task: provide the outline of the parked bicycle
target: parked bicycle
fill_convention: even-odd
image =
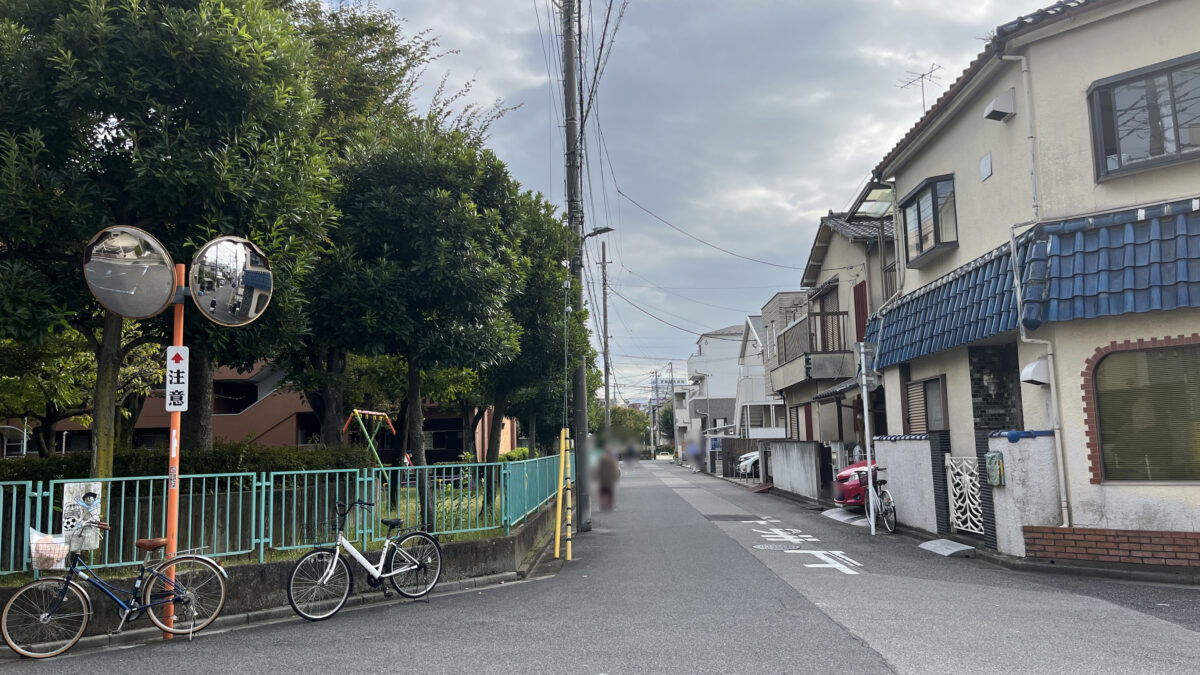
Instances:
[[[70,563],[63,577],[44,577],[22,586],[7,602],[0,617],[0,632],[8,646],[22,656],[33,658],[53,657],[70,649],[83,636],[93,612],[92,600],[77,578],[87,581],[116,604],[121,619],[117,632],[128,622],[147,615],[155,626],[168,633],[191,636],[211,624],[223,609],[226,597],[226,573],[212,558],[188,552],[151,563],[151,555],[167,546],[167,538],[139,539],[133,545],[146,554],[131,589],[117,587],[99,578],[72,543],[75,538],[68,538],[66,543],[31,542],[31,555],[36,569],[53,569],[65,564],[64,557],[69,556]],[[84,529],[110,530],[108,524],[94,521],[83,525]]]
[[[865,511],[869,518],[873,514],[877,523],[881,521],[888,532],[894,533],[896,529],[896,510],[894,501],[889,491],[882,487],[887,484],[887,480],[878,478],[878,473],[886,471],[886,468],[875,466],[876,478],[873,491],[868,487],[867,470],[859,471],[859,480],[869,498],[871,503],[866,505]]]
[[[440,578],[441,568],[441,547],[436,538],[427,532],[416,530],[404,530],[402,520],[387,518],[380,521],[388,530],[385,548],[377,563],[372,563],[343,535],[350,507],[373,507],[374,503],[359,500],[349,505],[339,502],[335,506],[335,547],[317,547],[299,559],[291,571],[287,590],[289,602],[299,616],[312,622],[329,618],[341,609],[353,588],[353,572],[342,549],[368,572],[368,585],[379,588],[387,579],[396,591],[406,598],[420,598],[430,593]]]

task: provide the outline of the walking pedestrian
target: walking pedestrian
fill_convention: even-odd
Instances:
[[[615,488],[620,476],[620,469],[619,462],[612,449],[606,448],[601,456],[597,466],[596,474],[601,508],[604,511],[612,511],[615,506]]]
[[[703,464],[703,454],[698,444],[693,440],[688,443],[687,451],[689,458],[693,465],[693,473],[698,473],[701,471]]]

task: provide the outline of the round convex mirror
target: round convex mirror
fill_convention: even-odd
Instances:
[[[148,232],[129,226],[113,226],[103,230],[94,237],[85,250],[84,261],[84,276],[91,293],[108,310],[128,319],[144,319],[156,315],[166,308],[175,294],[175,275],[173,262],[163,245]]]
[[[273,280],[267,259],[259,248],[247,240],[238,237],[226,236],[211,240],[201,248],[192,262],[189,280],[192,298],[203,315],[214,322],[224,326],[243,326],[256,320],[268,306],[272,293]]]

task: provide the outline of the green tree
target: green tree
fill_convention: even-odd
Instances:
[[[427,120],[381,129],[350,150],[341,178],[344,186],[337,203],[343,215],[339,229],[346,260],[362,260],[363,284],[372,294],[361,299],[365,312],[358,315],[353,338],[360,352],[402,354],[407,364],[407,433],[415,464],[426,464],[423,445],[422,375],[446,368],[486,368],[513,357],[519,332],[505,308],[510,295],[520,288],[524,268],[500,213],[510,197],[511,180],[502,162],[463,132],[444,132]]]
[[[651,425],[650,417],[646,412],[627,406],[619,406],[610,408],[611,425],[614,439],[621,443],[627,443],[638,442],[645,438],[646,433]]]
[[[675,431],[674,410],[673,405],[667,405],[660,408],[658,412],[659,437],[661,442],[668,443],[673,443]]]
[[[276,277],[271,311],[252,327],[235,330],[218,329],[191,313],[187,342],[194,348],[192,381],[208,382],[217,361],[243,367],[291,340],[304,327],[296,287],[330,214],[323,198],[329,175],[311,129],[320,107],[308,78],[309,51],[285,15],[262,0],[191,0],[187,2],[119,2],[115,0],[0,0],[0,233],[0,261],[23,276],[26,286],[45,289],[24,315],[0,318],[0,334],[39,338],[65,320],[76,326],[95,352],[97,368],[93,426],[93,476],[110,476],[120,367],[132,349],[166,334],[166,318],[146,323],[133,342],[123,343],[124,321],[88,300],[78,262],[83,244],[98,229],[116,223],[140,226],[164,242],[174,259],[186,262],[201,243],[218,234],[244,235],[264,248]],[[211,442],[211,388],[190,403],[199,409],[198,443]]]

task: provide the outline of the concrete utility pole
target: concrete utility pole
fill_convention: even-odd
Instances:
[[[581,194],[581,161],[580,124],[578,106],[579,87],[577,66],[576,27],[577,0],[562,0],[563,84],[566,146],[565,150],[567,211],[568,224],[580,237],[580,247],[573,264],[578,282],[575,300],[575,311],[582,311],[584,278],[583,257],[584,223]],[[591,530],[589,495],[589,475],[586,364],[581,360],[574,374],[574,441],[579,531],[586,532]]]
[[[672,427],[672,455],[677,455],[679,451],[679,444],[677,436],[677,430],[680,422],[675,417],[675,408],[674,404],[675,390],[675,380],[673,370],[673,362],[669,362],[669,367],[671,390]]]
[[[611,406],[610,389],[610,361],[609,340],[607,264],[606,242],[601,242],[601,259],[600,264],[602,269],[603,319],[603,346],[605,401],[604,436],[607,443],[611,440],[611,419],[610,410]]]
[[[651,444],[656,452],[657,445],[658,427],[657,423],[658,385],[658,370],[653,371],[654,380],[652,397],[651,402],[651,419],[652,423],[651,430]]]

